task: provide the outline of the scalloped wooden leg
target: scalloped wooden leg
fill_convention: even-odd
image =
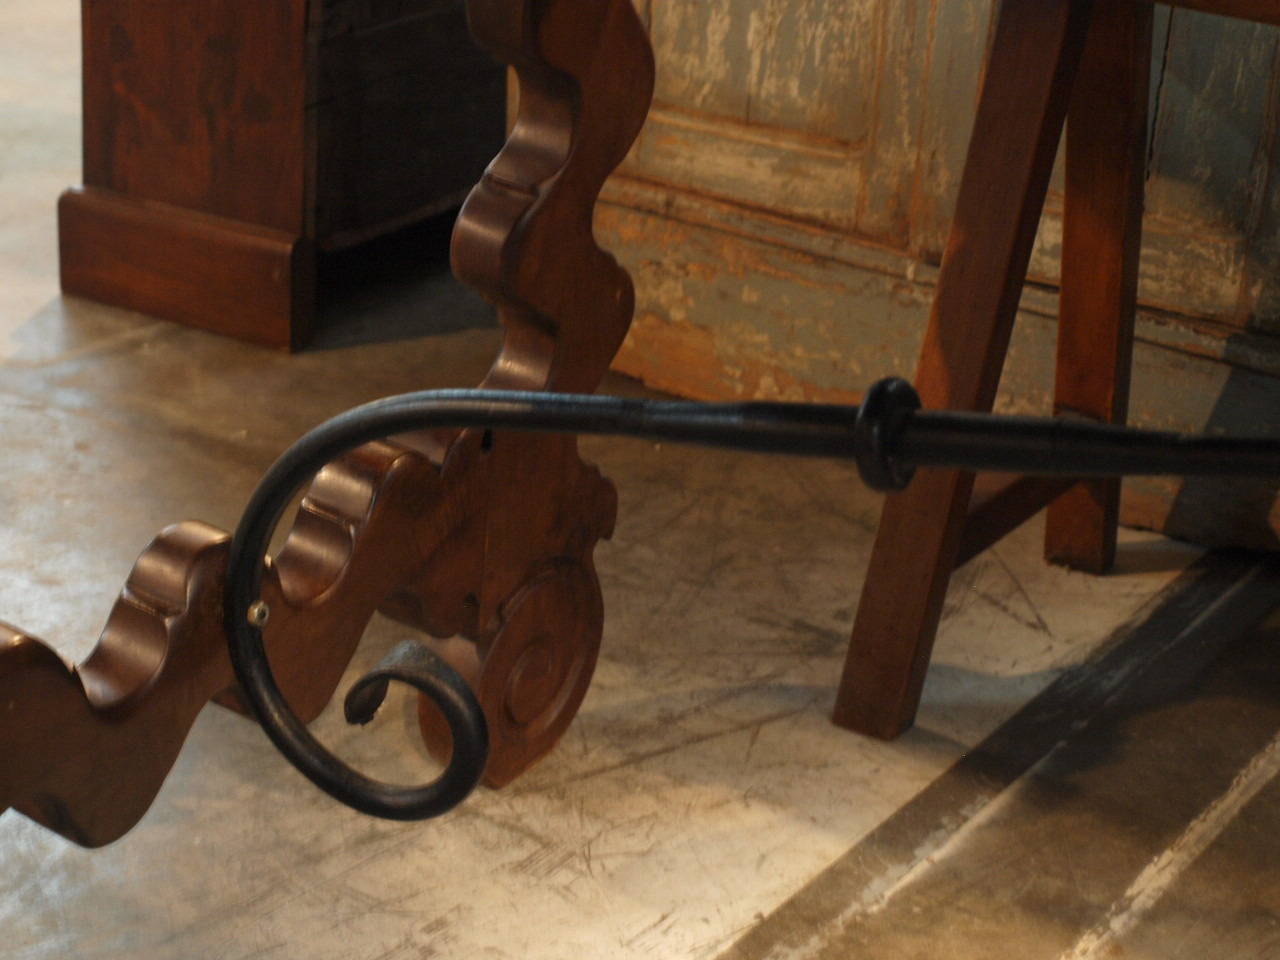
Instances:
[[[630,0],[468,0],[470,22],[477,41],[517,72],[520,109],[509,140],[461,211],[452,243],[455,274],[497,304],[507,338],[484,384],[485,388],[590,392],[598,387],[631,322],[635,296],[627,273],[593,241],[592,216],[601,187],[637,137],[648,111],[655,78],[648,38]],[[597,541],[611,532],[617,500],[611,485],[579,458],[576,443],[567,438],[464,434],[442,456],[444,480],[461,515],[416,589],[397,595],[383,611],[437,633],[461,620],[451,613],[471,602],[472,624],[459,630],[477,642],[444,641],[435,646],[474,685],[493,735],[486,783],[504,786],[548,752],[570,723],[591,681],[602,627],[601,599],[590,557]],[[429,748],[447,752],[447,738],[430,704],[423,704],[422,729]]]
[[[146,813],[174,763],[194,719],[209,698],[233,679],[220,617],[221,589],[226,566],[228,539],[224,532],[190,521],[166,529],[141,553],[90,657],[72,669],[49,646],[11,626],[0,626],[0,809],[10,807],[82,846],[99,847],[120,838]]]
[[[450,493],[438,508],[439,515],[457,518],[451,534],[442,538],[416,586],[383,605],[383,612],[413,625],[440,633],[470,613],[475,625],[459,629],[465,636],[427,642],[472,684],[490,723],[490,756],[485,781],[489,786],[504,786],[550,750],[578,709],[593,673],[603,618],[599,587],[590,558],[597,542],[611,534],[618,504],[613,486],[580,459],[573,439],[517,435],[464,436],[443,470],[444,486]],[[448,755],[448,733],[433,706],[424,698],[421,708],[423,736],[431,753],[445,760]],[[541,651],[527,660],[522,652],[532,644]]]
[[[447,499],[438,468],[421,454],[393,443],[379,442],[362,446],[327,466],[312,482],[264,582],[262,598],[271,611],[263,636],[276,680],[295,713],[305,722],[313,721],[330,701],[375,609],[394,593],[420,578],[434,544],[419,534]],[[216,702],[242,713],[246,711],[235,687],[221,692]]]
[[[0,626],[0,811],[9,806],[83,846],[103,846],[127,832],[147,810],[171,768],[197,713],[215,695],[228,706],[239,707],[221,619],[229,536],[197,521],[166,528],[141,554],[91,656],[71,669],[46,645],[15,628]],[[313,719],[330,700],[375,608],[396,592],[422,580],[424,570],[463,513],[451,500],[438,468],[421,454],[392,443],[371,443],[327,466],[311,485],[279,553],[269,565],[261,594],[272,612],[263,632],[278,684],[300,717]]]

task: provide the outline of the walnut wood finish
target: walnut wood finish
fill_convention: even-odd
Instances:
[[[1000,12],[956,214],[916,380],[926,406],[989,411],[993,402],[1063,121],[1068,118],[1066,204],[1055,413],[1122,423],[1127,409],[1140,238],[1152,8],[1142,0],[1053,0],[1005,0]],[[835,711],[837,723],[881,737],[894,737],[913,724],[951,571],[1047,505],[1046,556],[1051,560],[1097,573],[1114,561],[1120,481],[1068,483],[1027,478],[987,477],[976,491],[970,474],[927,471],[906,494],[887,498]]]
[[[6,624],[0,633],[0,812],[11,806],[37,822],[84,846],[103,846],[127,832],[147,810],[177,756],[194,718],[212,694],[231,682],[232,674],[218,617],[220,568],[225,568],[227,537],[220,531],[191,522],[165,531],[144,551],[112,611],[96,651],[78,668],[69,668],[50,647]]]
[[[314,303],[314,255],[307,242],[294,234],[157,203],[143,203],[106,190],[89,187],[65,192],[58,203],[61,280],[63,291],[269,346],[289,347],[308,330]]]
[[[506,333],[503,349],[483,384],[484,388],[594,392],[626,335],[635,305],[629,276],[593,239],[594,202],[610,173],[624,158],[647,116],[654,83],[654,64],[647,36],[629,0],[586,3],[575,0],[472,0],[468,10],[473,33],[481,44],[514,69],[519,85],[519,109],[508,141],[460,212],[453,241],[454,273],[497,304]],[[485,783],[501,787],[551,749],[576,713],[594,670],[604,618],[591,553],[597,539],[611,534],[616,508],[615,490],[578,457],[575,438],[510,435],[458,438],[445,466],[469,489],[487,490],[481,532],[468,559],[481,570],[468,620],[451,631],[476,638],[473,645],[446,644],[440,651],[473,683],[489,723],[492,749]],[[427,627],[438,617],[440,584],[453,583],[454,600],[465,583],[441,564],[417,592],[418,624]],[[421,719],[428,744],[446,740],[436,713],[424,697]]]
[[[361,241],[458,205],[502,140],[503,71],[467,41],[462,12],[456,0],[402,0],[396,3],[356,3],[345,0],[202,0],[198,3],[157,3],[150,0],[82,0],[84,189],[67,192],[60,205],[62,283],[66,291],[269,346],[296,349],[307,340],[314,313],[316,251]]]
[[[68,668],[48,646],[8,626],[0,638],[0,811],[10,806],[81,845],[100,846],[120,837],[145,813],[172,765],[199,710],[213,695],[234,704],[234,677],[220,620],[229,535],[202,523],[188,522],[164,530],[140,556],[93,652],[78,668]],[[369,444],[322,472],[315,480],[280,551],[268,569],[263,592],[273,611],[265,632],[271,662],[281,687],[300,716],[313,720],[329,700],[378,602],[424,564],[420,543],[406,534],[430,508],[426,494],[439,484],[436,468],[421,456],[389,444]]]
[[[471,432],[407,436],[365,445],[329,465],[313,480],[278,554],[268,562],[262,593],[272,612],[263,637],[276,680],[297,716],[309,722],[329,701],[370,617],[379,609],[423,629],[475,687],[493,738],[485,782],[503,786],[551,749],[579,708],[596,664],[604,614],[591,551],[612,530],[617,504],[613,486],[579,458],[574,438]],[[520,74],[521,111],[508,143],[464,207],[454,238],[455,270],[497,304],[506,328],[506,342],[483,386],[589,392],[597,386],[629,326],[634,297],[628,276],[593,240],[591,225],[597,193],[638,133],[648,109],[655,74],[647,38],[628,0],[470,0],[469,13],[476,37]],[[8,626],[0,632],[0,809],[11,807],[86,847],[110,843],[136,823],[154,799],[197,713],[210,698],[240,710],[221,622],[228,536],[204,524],[188,522],[164,531],[140,557],[91,657],[70,668],[47,645]],[[421,725],[429,743],[447,752],[447,734],[426,705]]]
[[[1066,178],[1054,413],[1122,424],[1127,416],[1137,293],[1146,160],[1146,140],[1153,12],[1147,4],[1116,2],[1097,6],[1068,115],[1066,138]],[[1119,479],[1082,481],[1049,507],[1046,531],[1046,559],[1093,573],[1103,573],[1114,564],[1121,485]]]
[[[60,202],[60,259],[64,291],[282,348],[297,347],[308,337],[311,317],[313,241],[307,231],[307,4],[301,0],[214,0],[175,7],[124,0],[82,2],[84,191],[69,191]],[[239,299],[232,310],[220,301],[232,289]],[[262,234],[272,237],[272,250],[263,250]]]

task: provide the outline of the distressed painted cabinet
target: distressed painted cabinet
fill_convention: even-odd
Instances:
[[[635,326],[617,366],[655,386],[702,398],[852,399],[876,376],[913,372],[970,133],[993,9],[987,0],[638,0],[658,53],[658,87],[654,112],[627,164],[608,189],[597,229],[636,277],[639,301]],[[1280,433],[1280,185],[1275,175],[1280,107],[1280,29],[1188,10],[1157,7],[1148,180],[1132,421],[1176,428]],[[1208,543],[1279,544],[1275,483],[1138,480],[1126,483],[1124,520]],[[1053,380],[1052,358],[1062,198],[1055,187],[1042,223],[1002,392],[1003,409],[1047,412]]]

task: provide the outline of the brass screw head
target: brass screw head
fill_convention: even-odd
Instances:
[[[270,608],[268,604],[262,601],[258,601],[248,608],[247,615],[248,622],[253,626],[259,629],[264,628],[268,623],[270,616]]]

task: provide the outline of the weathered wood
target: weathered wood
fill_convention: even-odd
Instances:
[[[1176,9],[1168,13],[1161,53],[1162,73],[1153,101],[1157,108],[1151,129],[1140,294],[1145,303],[1182,315],[1205,317],[1236,329],[1255,325],[1274,313],[1254,289],[1250,266],[1265,262],[1278,234],[1259,215],[1275,194],[1268,158],[1275,128],[1278,33],[1274,27]]]
[[[1126,418],[1129,398],[1145,180],[1147,112],[1151,60],[1152,10],[1148,4],[1116,0],[1095,10],[1067,121],[1066,186],[1054,413],[1122,424]],[[1084,481],[1049,506],[1044,549],[1049,560],[1094,573],[1106,572],[1114,562],[1121,487],[1120,479]]]
[[[903,332],[919,311],[927,309],[931,287],[909,287],[880,270],[859,276],[818,251],[831,249],[808,230],[783,228],[767,242],[750,236],[762,219],[704,198],[671,197],[651,184],[615,178],[596,222],[600,231],[617,239],[614,248],[635,277],[640,297],[633,328],[614,366],[660,389],[699,399],[772,399],[854,403],[874,376],[890,372],[909,373],[919,349],[918,339]],[[737,335],[729,339],[718,335],[727,312],[733,316]],[[855,358],[859,352],[877,356],[876,368],[864,368]],[[786,328],[777,326],[781,310],[786,311]]]
[[[1071,0],[1006,0],[999,15],[951,235],[916,377],[924,406],[942,409],[990,409],[993,402],[1088,23],[1088,4]],[[913,722],[948,582],[957,557],[973,481],[973,474],[921,470],[908,491],[887,498],[862,594],[835,712],[837,724],[882,737],[895,737]]]
[[[739,201],[897,245],[926,210],[920,186],[923,176],[952,178],[959,171],[938,169],[963,158],[963,141],[954,137],[951,121],[972,114],[974,87],[986,38],[987,5],[979,2],[940,3],[936,0],[890,0],[765,6],[740,0],[709,4],[692,0],[674,0],[654,6],[651,31],[661,65],[654,116],[628,168],[640,176],[707,195]],[[923,123],[935,95],[946,101],[947,124]],[[933,235],[944,234],[949,208]],[[929,82],[929,65],[936,60],[940,67]]]

